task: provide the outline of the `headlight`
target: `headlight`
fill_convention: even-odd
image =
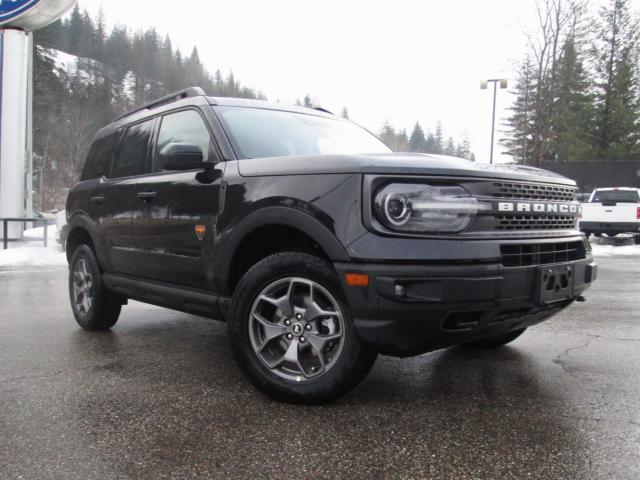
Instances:
[[[463,231],[469,226],[478,212],[482,210],[487,210],[491,208],[490,204],[482,203],[472,196],[463,188],[459,186],[439,186],[420,184],[393,183],[386,186],[376,193],[374,201],[374,208],[377,219],[386,227],[394,231],[433,233],[454,233]]]

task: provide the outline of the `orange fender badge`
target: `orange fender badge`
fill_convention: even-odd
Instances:
[[[203,240],[206,232],[206,226],[202,225],[196,225],[195,227],[195,231],[198,238],[201,242]]]

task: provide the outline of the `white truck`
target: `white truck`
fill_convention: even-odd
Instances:
[[[605,234],[609,237],[614,237],[619,234],[628,233],[634,234],[636,244],[640,244],[640,188],[600,188],[593,191],[588,202],[582,205],[582,218],[580,222],[580,230],[585,233],[588,237],[592,234],[599,236]]]

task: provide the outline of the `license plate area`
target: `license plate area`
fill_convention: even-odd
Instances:
[[[548,266],[540,267],[538,273],[538,304],[545,305],[573,298],[574,294],[574,266],[570,265],[558,265],[556,266]]]

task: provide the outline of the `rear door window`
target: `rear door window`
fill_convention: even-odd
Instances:
[[[183,143],[201,146],[204,161],[215,161],[215,156],[212,138],[208,129],[203,119],[197,111],[193,110],[186,110],[180,112],[169,114],[163,117],[158,137],[154,159],[153,172],[157,172],[162,170],[162,163],[163,159],[161,153],[164,148],[171,143]]]
[[[594,196],[592,203],[639,203],[640,199],[637,191],[625,190],[605,190],[601,191],[597,191]]]
[[[128,177],[147,173],[149,142],[151,136],[154,119],[146,122],[129,127],[126,131],[117,151],[113,164],[110,177],[113,178]]]

